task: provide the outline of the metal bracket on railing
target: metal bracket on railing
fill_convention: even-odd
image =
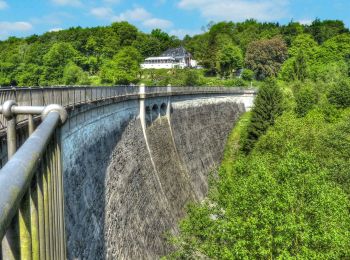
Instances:
[[[45,119],[49,113],[53,111],[58,112],[60,116],[61,124],[64,124],[68,117],[68,114],[65,108],[60,105],[54,104],[44,107],[46,108],[41,112],[42,119]]]
[[[41,115],[43,121],[50,112],[54,111],[60,114],[60,123],[64,124],[68,117],[66,109],[60,105],[53,104],[46,106],[18,106],[15,100],[8,100],[0,107],[0,111],[5,117],[7,121],[7,138],[8,146],[7,144],[8,154],[8,160],[12,157],[16,151],[17,146],[16,141],[16,115],[28,115],[28,119],[29,133],[30,134],[34,131],[34,127],[33,116],[37,115]]]

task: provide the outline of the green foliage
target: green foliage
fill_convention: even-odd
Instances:
[[[323,64],[319,63],[312,66],[310,70],[310,76],[314,81],[318,82],[331,83],[336,84],[340,81],[347,78],[348,76],[348,66],[346,62],[342,60],[338,61],[330,62],[329,63]]]
[[[322,43],[331,38],[337,35],[344,33],[349,32],[349,31],[345,26],[343,22],[338,20],[327,20],[321,21],[320,19],[316,19],[307,29],[306,27],[306,31],[312,35],[317,42],[321,44]]]
[[[226,78],[230,76],[233,72],[234,71],[239,69],[242,68],[243,64],[243,56],[242,52],[240,48],[231,44],[230,44],[223,46],[219,51],[217,57],[216,65],[218,71],[221,76]]]
[[[288,51],[288,53],[290,57],[294,57],[298,55],[301,51],[306,55],[308,59],[314,59],[318,50],[318,46],[317,42],[313,39],[311,35],[305,34],[300,34],[293,40],[291,46]]]
[[[296,91],[295,95],[295,99],[296,103],[295,112],[298,116],[302,117],[306,115],[308,112],[314,108],[318,101],[318,94],[314,89],[312,86],[307,85]]]
[[[322,113],[315,111],[300,119],[291,113],[286,113],[277,119],[276,123],[259,141],[249,156],[244,156],[239,153],[239,140],[246,128],[239,123],[230,136],[223,163],[219,172],[220,178],[212,187],[207,200],[200,204],[189,206],[188,215],[180,224],[181,235],[173,241],[177,249],[169,258],[184,259],[211,258],[218,259],[345,259],[350,257],[350,249],[347,245],[350,241],[350,218],[348,211],[350,204],[350,179],[347,173],[350,165],[350,145],[348,141],[350,130],[350,111],[345,112],[336,122],[327,123]]]
[[[247,138],[243,146],[244,153],[249,153],[253,148],[255,144],[261,135],[265,134],[268,128],[273,125],[277,117],[282,114],[283,109],[282,100],[283,98],[282,93],[278,86],[273,82],[269,82],[261,87],[256,98],[254,102],[254,106],[252,111],[251,122],[248,128],[247,133]]]
[[[344,80],[333,86],[333,88],[329,91],[328,98],[329,102],[339,108],[345,108],[350,107],[350,84],[349,80],[347,81]]]
[[[89,83],[87,74],[78,66],[73,62],[69,62],[65,67],[64,69],[63,76],[63,80],[64,84],[69,85],[86,85]]]
[[[141,55],[135,48],[131,47],[124,47],[114,56],[113,60],[107,61],[103,66],[101,70],[101,79],[103,83],[122,84],[126,85],[131,83],[135,83],[139,80],[138,78],[140,70],[140,63],[142,59]]]
[[[205,76],[199,75],[198,84],[211,86],[220,85],[238,85],[247,83],[234,78],[238,69],[250,69],[254,71],[256,80],[262,80],[268,77],[276,77],[279,72],[279,78],[288,81],[296,80],[335,83],[350,75],[350,34],[341,21],[324,21],[316,20],[309,26],[292,21],[286,25],[280,25],[276,23],[261,23],[251,19],[243,22],[228,22],[210,23],[203,28],[204,32],[194,36],[186,36],[182,41],[177,38],[159,29],[154,29],[149,34],[141,32],[134,26],[126,22],[117,22],[108,26],[89,28],[76,27],[56,32],[47,32],[40,36],[34,35],[23,39],[12,37],[5,41],[0,41],[0,84],[7,85],[24,86],[64,84],[63,72],[68,63],[73,62],[92,78],[92,82],[107,84],[117,84],[114,82],[137,82],[137,78],[141,76],[142,72],[135,79],[134,70],[130,70],[132,75],[125,75],[129,72],[115,71],[118,75],[113,75],[113,65],[106,65],[125,47],[133,47],[141,54],[142,58],[158,55],[169,48],[184,46],[205,69]],[[178,85],[184,85],[186,73],[178,73],[182,78],[172,79],[166,76],[155,84],[172,82]],[[251,81],[250,75],[243,74],[243,80]],[[99,75],[103,75],[102,79],[98,81]],[[287,60],[287,45],[289,58]],[[168,75],[173,75],[170,69]]]
[[[254,77],[254,73],[253,71],[248,69],[244,69],[241,75],[242,79],[248,81],[252,81]]]
[[[135,41],[137,37],[138,29],[134,26],[125,21],[121,21],[123,22],[116,22],[111,25],[112,30],[119,36],[120,46],[124,47],[125,46],[129,46]]]
[[[79,53],[75,50],[71,44],[62,42],[64,43],[55,43],[43,57],[43,63],[44,67],[43,74],[41,78],[41,84],[46,85],[52,85],[64,83],[62,81],[64,69],[67,64],[71,62],[79,61]]]
[[[199,76],[197,72],[198,71],[192,70],[187,70],[185,76],[185,86],[194,86],[198,85],[199,80]]]
[[[284,63],[282,67],[280,75],[281,75],[282,79],[286,80],[287,81],[295,81],[295,80],[299,81],[303,81],[308,78],[309,74],[309,66],[307,61],[307,57],[301,49],[296,56],[291,58]]]

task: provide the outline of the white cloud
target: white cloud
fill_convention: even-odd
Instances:
[[[309,19],[306,19],[298,21],[300,24],[305,25],[311,25],[313,21],[314,20]]]
[[[25,22],[14,22],[0,21],[0,38],[1,40],[5,40],[8,36],[15,35],[16,32],[24,32],[32,30],[33,27],[31,23]]]
[[[113,16],[113,10],[111,8],[105,7],[98,7],[90,10],[90,14],[98,18],[102,18],[109,19]]]
[[[163,19],[155,18],[151,18],[149,19],[145,19],[147,20],[143,21],[143,25],[148,28],[154,28],[165,29],[171,27],[173,25],[171,21]]]
[[[151,18],[152,16],[149,12],[142,8],[138,7],[130,10],[128,10],[122,13],[117,16],[114,16],[113,19],[115,21],[144,21]]]
[[[0,33],[5,33],[17,31],[22,32],[31,30],[33,28],[32,24],[31,24],[27,22],[9,22],[4,21],[0,22]]]
[[[71,6],[75,7],[82,6],[82,2],[79,0],[51,0],[54,4],[64,6]]]
[[[0,10],[6,9],[8,6],[8,5],[5,1],[1,0],[0,1]]]
[[[178,2],[178,6],[183,9],[192,10],[199,10],[199,11],[203,17],[213,20],[226,20],[241,21],[252,18],[259,20],[267,21],[271,21],[286,17],[287,15],[288,0],[223,0],[219,1],[215,0],[181,0]]]
[[[112,4],[116,4],[120,3],[120,0],[104,0],[105,3]]]
[[[198,34],[202,33],[201,32],[200,30],[195,30],[179,29],[174,29],[170,31],[169,34],[172,35],[178,36],[180,39],[184,38],[184,36],[188,35],[192,36]]]
[[[57,32],[63,30],[63,28],[53,28],[48,31],[50,32]]]
[[[153,17],[153,15],[143,8],[137,7],[136,8],[129,10],[126,11],[112,18],[113,21],[124,21],[137,22],[141,22],[142,25],[148,28],[158,28],[163,29],[171,27],[173,25],[171,21],[159,18]]]

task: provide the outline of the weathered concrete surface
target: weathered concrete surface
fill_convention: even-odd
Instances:
[[[105,204],[105,176],[110,160],[110,156],[116,144],[120,139],[125,129],[131,120],[137,116],[139,111],[139,106],[137,101],[129,101],[103,107],[88,107],[87,111],[73,114],[62,130],[62,157],[64,173],[65,219],[67,242],[67,253],[68,259],[103,259],[105,254],[105,244],[103,241],[104,232]]]
[[[128,101],[115,105],[110,105],[97,113],[92,111],[78,114],[75,123],[63,130],[63,153],[65,185],[67,249],[69,259],[156,259],[167,253],[171,248],[166,242],[166,234],[177,232],[177,222],[185,213],[185,205],[192,200],[202,200],[206,194],[208,173],[219,164],[227,137],[238,117],[244,110],[244,106],[238,103],[235,97],[178,97],[173,97],[170,120],[166,117],[159,118],[143,131],[139,116],[139,107],[137,101]],[[146,103],[153,103],[149,99]]]

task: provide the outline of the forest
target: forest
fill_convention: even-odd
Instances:
[[[272,33],[267,39],[262,38],[246,44],[235,38],[237,34],[232,32],[231,37],[219,35],[232,41],[216,53],[219,58],[214,64],[203,56],[207,73],[220,74],[220,56],[227,57],[226,48],[235,49],[244,53],[243,66],[252,71],[253,77],[261,83],[252,111],[244,115],[235,126],[227,142],[223,160],[218,170],[211,172],[208,197],[204,201],[188,205],[187,216],[180,222],[180,234],[169,237],[169,241],[175,246],[174,252],[165,258],[170,259],[350,259],[350,251],[350,81],[349,72],[350,50],[349,32],[337,22],[315,20],[311,26],[303,27],[294,23],[282,28],[276,32],[271,27],[262,34]],[[220,23],[211,27],[211,31],[216,28],[227,32],[233,23]],[[196,36],[186,44],[195,46]]]
[[[310,25],[304,25],[292,21],[286,25],[275,23],[260,23],[254,20],[249,20],[240,23],[228,22],[210,23],[203,29],[203,33],[195,36],[186,36],[181,40],[159,29],[155,29],[148,33],[141,32],[134,26],[126,22],[117,22],[105,27],[83,28],[79,27],[22,38],[11,37],[4,41],[0,41],[0,86],[38,86],[61,85],[112,85],[125,84],[168,85],[247,86],[253,83],[258,86],[264,79],[273,77],[283,81],[308,80],[315,82],[332,82],[349,74],[350,46],[350,33],[341,20],[316,20]],[[202,66],[202,70],[141,70],[139,65],[145,57],[155,56],[170,48],[184,46]]]

